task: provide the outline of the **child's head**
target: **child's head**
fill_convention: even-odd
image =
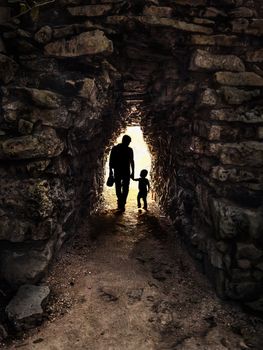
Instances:
[[[147,178],[146,177],[148,173],[148,171],[144,169],[140,172],[140,176],[143,178]]]

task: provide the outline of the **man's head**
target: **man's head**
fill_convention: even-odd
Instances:
[[[124,135],[122,139],[122,144],[123,144],[127,146],[129,146],[129,145],[131,141],[131,137],[127,135]]]

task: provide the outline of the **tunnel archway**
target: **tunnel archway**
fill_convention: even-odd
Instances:
[[[1,276],[15,286],[25,282],[39,280],[67,235],[73,234],[82,212],[94,210],[103,186],[103,150],[109,146],[108,141],[123,128],[126,122],[123,117],[127,105],[139,103],[143,111],[141,124],[154,159],[153,179],[160,203],[197,257],[201,260],[207,274],[213,277],[217,291],[221,296],[245,301],[257,306],[262,294],[262,154],[262,51],[261,47],[262,25],[262,9],[258,1],[252,1],[251,9],[244,10],[234,2],[222,1],[218,4],[201,1],[179,1],[157,6],[141,3],[111,2],[107,5],[87,5],[63,0],[60,7],[53,5],[43,8],[37,21],[29,18],[2,24],[4,32],[0,42],[1,58],[6,68],[0,72],[2,85],[1,139],[0,153],[1,161]],[[11,8],[4,5],[7,17]]]

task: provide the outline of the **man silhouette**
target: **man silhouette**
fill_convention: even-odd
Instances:
[[[124,135],[122,139],[122,143],[119,144],[113,147],[111,151],[109,164],[110,172],[111,177],[114,171],[115,184],[117,200],[118,205],[118,209],[125,212],[125,205],[129,190],[130,178],[134,179],[134,163],[133,150],[129,146],[131,139],[129,135]]]

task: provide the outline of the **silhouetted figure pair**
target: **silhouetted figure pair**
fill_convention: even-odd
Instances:
[[[133,150],[129,146],[131,139],[129,135],[124,135],[122,139],[122,143],[119,144],[113,147],[111,151],[109,164],[110,172],[110,176],[112,176],[114,171],[115,186],[116,190],[118,209],[125,212],[125,206],[129,190],[130,178],[134,179],[134,163]]]
[[[150,189],[150,184],[147,178],[148,170],[143,169],[140,174],[140,178],[134,179],[134,163],[133,150],[129,146],[131,139],[129,135],[124,135],[121,143],[113,147],[111,151],[109,164],[110,176],[112,178],[114,170],[114,177],[117,200],[118,209],[125,212],[125,206],[129,190],[130,178],[134,180],[139,182],[139,191],[137,199],[138,208],[141,208],[141,198],[144,204],[143,209],[147,210],[147,195]]]

